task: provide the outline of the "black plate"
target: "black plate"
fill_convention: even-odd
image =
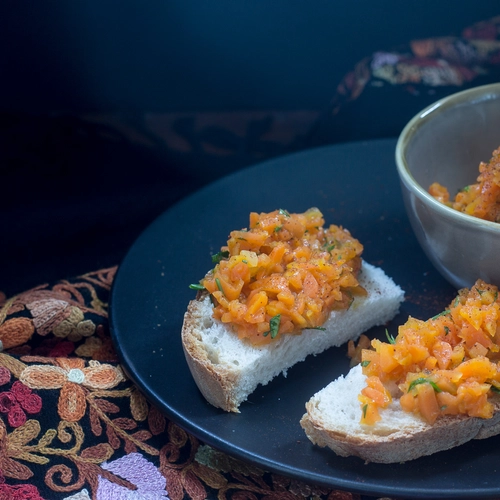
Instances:
[[[187,285],[199,280],[211,266],[210,256],[226,242],[230,231],[248,226],[250,211],[265,212],[280,208],[299,213],[314,205],[323,212],[327,224],[334,223],[348,228],[365,246],[364,259],[381,267],[406,291],[406,300],[399,314],[388,328],[393,335],[410,314],[424,320],[443,310],[455,296],[455,291],[434,269],[421,250],[410,228],[404,209],[394,161],[395,140],[379,140],[339,145],[307,151],[263,163],[221,179],[182,201],[158,218],[136,241],[119,268],[112,291],[111,314],[112,334],[125,370],[147,397],[174,421],[204,442],[232,455],[272,471],[310,482],[369,495],[388,495],[422,498],[486,498],[500,495],[500,441],[496,438],[468,443],[456,449],[398,465],[365,464],[357,458],[341,458],[310,443],[299,425],[306,401],[319,389],[348,369],[345,347],[330,350],[293,367],[286,377],[279,377],[266,386],[258,388],[240,408],[241,414],[227,414],[206,403],[192,379],[182,352],[180,334],[184,311],[195,294]],[[369,335],[384,337],[383,328],[370,330]]]

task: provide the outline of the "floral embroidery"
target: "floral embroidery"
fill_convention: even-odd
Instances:
[[[36,486],[30,484],[14,485],[0,484],[0,500],[44,500],[40,494]]]
[[[131,491],[107,480],[100,477],[97,493],[98,499],[122,499],[139,500],[146,498],[151,500],[168,498],[166,487],[166,479],[152,463],[146,460],[143,456],[138,453],[131,453],[123,457],[112,462],[100,464],[102,468],[128,480],[138,489]]]
[[[35,330],[34,324],[31,319],[22,317],[14,318],[5,321],[2,325],[0,321],[0,350],[10,349],[11,348],[26,343],[32,336]]]
[[[63,497],[65,498],[61,500],[91,500],[91,498],[87,489],[84,489],[72,495],[67,497]]]
[[[95,331],[96,327],[92,320],[85,320],[83,312],[78,308],[74,306],[69,306],[69,316],[63,320],[52,329],[53,334],[58,337],[67,338],[71,341],[75,342],[85,337],[90,337]]]
[[[27,420],[26,413],[31,414],[36,414],[40,412],[42,408],[42,400],[40,396],[32,392],[30,388],[27,387],[17,380],[12,386],[10,391],[7,391],[0,393],[0,412],[6,414],[7,414],[8,423],[13,427],[18,427],[24,424]]]
[[[65,420],[72,422],[78,421],[84,416],[87,407],[86,398],[89,391],[85,389],[96,390],[111,389],[124,380],[123,373],[120,368],[100,363],[96,361],[90,361],[87,368],[83,359],[75,358],[56,358],[54,362],[55,366],[45,365],[35,365],[29,366],[21,373],[20,378],[28,387],[36,389],[60,389],[58,408],[59,415]]]
[[[39,451],[26,445],[38,436],[41,430],[39,422],[34,420],[29,420],[9,434],[2,420],[0,418],[0,470],[4,478],[11,478],[19,480],[29,480],[33,475],[32,470],[27,466],[21,463],[19,460],[40,464],[44,464],[48,463],[48,459],[39,455],[35,455],[32,451]]]

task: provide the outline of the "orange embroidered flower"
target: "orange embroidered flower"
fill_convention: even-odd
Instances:
[[[53,365],[32,365],[25,368],[20,375],[20,380],[28,387],[34,389],[60,389],[58,405],[58,412],[61,418],[67,421],[74,422],[78,421],[84,416],[87,406],[86,396],[89,390],[106,390],[114,387],[124,380],[124,375],[120,368],[107,364],[102,364],[96,361],[89,361],[88,366],[85,366],[85,360],[76,358],[56,358]]]
[[[31,319],[23,317],[16,317],[7,320],[2,324],[0,324],[0,350],[6,350],[26,343],[30,339],[34,332],[35,328]]]

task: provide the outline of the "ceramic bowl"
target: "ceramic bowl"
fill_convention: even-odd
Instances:
[[[451,199],[462,188],[477,181],[480,161],[488,162],[494,150],[500,147],[500,83],[478,87],[454,94],[440,100],[425,109],[412,118],[401,133],[396,146],[396,162],[407,214],[418,241],[427,256],[439,272],[456,288],[471,287],[479,277],[488,283],[500,286],[500,223],[485,221],[450,208],[434,199],[427,191],[432,182],[438,182],[448,188]]]

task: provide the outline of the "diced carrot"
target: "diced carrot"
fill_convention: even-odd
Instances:
[[[442,415],[466,415],[482,418],[492,418],[494,407],[490,400],[492,386],[500,388],[500,301],[497,287],[478,280],[470,290],[462,289],[446,310],[425,322],[411,317],[400,327],[396,339],[386,343],[376,339],[372,340],[372,349],[364,349],[362,353],[363,373],[369,378],[360,396],[370,399],[367,409],[373,412],[373,405],[380,411],[385,403],[380,389],[375,389],[370,381],[376,378],[386,387],[399,387],[402,392],[399,401],[403,410],[420,414],[431,425]]]
[[[422,416],[428,423],[432,425],[436,420],[440,413],[440,408],[438,402],[436,398],[436,394],[434,388],[430,384],[424,383],[416,386],[417,392],[418,408],[419,412]]]

